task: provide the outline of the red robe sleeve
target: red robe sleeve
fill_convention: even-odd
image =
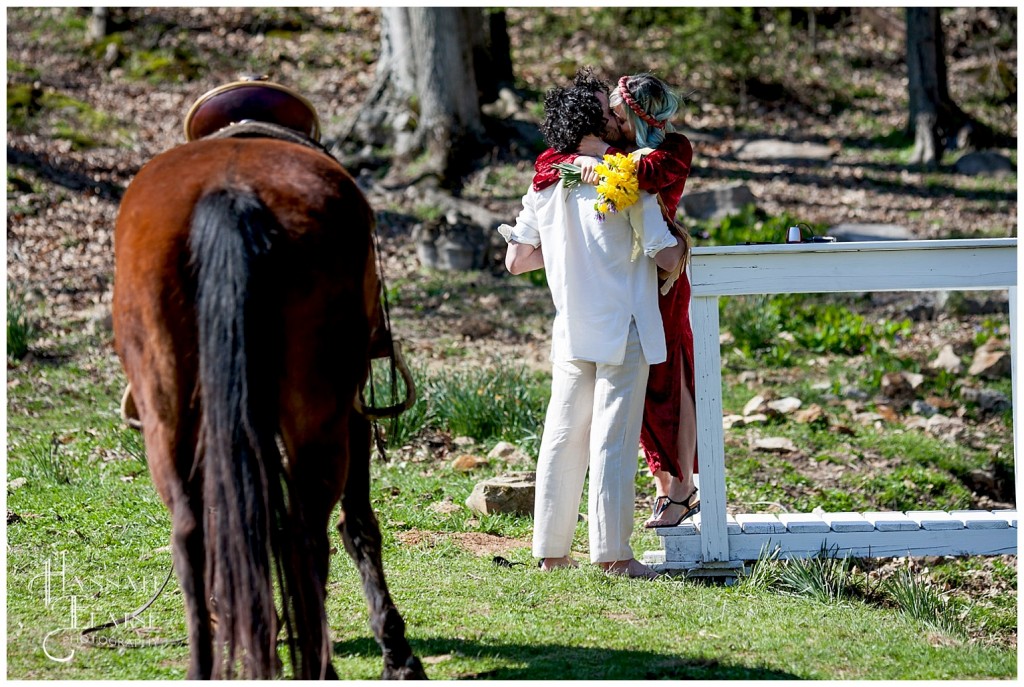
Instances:
[[[569,153],[561,153],[551,148],[547,148],[537,159],[535,163],[535,175],[533,181],[533,187],[535,191],[540,191],[558,182],[560,177],[560,171],[553,168],[553,165],[571,161],[577,157],[577,153],[573,152]]]
[[[637,176],[641,190],[660,194],[670,215],[674,216],[691,168],[692,158],[692,146],[685,136],[675,133],[668,133],[659,148],[641,158],[637,167]],[[571,162],[579,155],[575,152],[561,153],[549,147],[538,157],[535,163],[534,189],[540,191],[558,182],[561,173],[553,165],[565,162]],[[610,146],[605,154],[625,154],[625,151]]]
[[[686,180],[690,172],[692,160],[692,147],[688,139],[680,134],[668,133],[663,142],[657,149],[641,158],[637,166],[637,179],[641,190],[659,194],[667,207],[670,215],[674,216],[684,189]]]

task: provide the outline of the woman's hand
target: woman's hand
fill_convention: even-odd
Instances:
[[[602,161],[596,158],[587,156],[579,156],[574,159],[574,164],[580,168],[581,172],[581,181],[593,185],[597,185],[599,181],[599,176],[594,169]]]

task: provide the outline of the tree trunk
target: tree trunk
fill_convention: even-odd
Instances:
[[[914,135],[915,145],[909,163],[934,168],[940,163],[943,145],[942,125],[949,123],[940,114],[949,100],[946,77],[942,32],[937,8],[907,8],[906,13],[907,38],[906,42],[909,91],[909,129]]]
[[[938,8],[907,8],[906,13],[906,43],[909,89],[909,108],[908,133],[914,137],[915,143],[909,164],[937,168],[946,147],[989,147],[999,138],[991,128],[969,116],[953,102],[949,94],[944,49],[944,38]]]
[[[511,60],[511,51],[505,12],[501,10],[473,8],[464,8],[473,48],[473,58],[480,104],[489,103],[498,99],[501,88],[513,86],[514,78]],[[473,16],[483,13],[483,18]]]
[[[381,52],[377,67],[377,82],[353,129],[355,137],[376,146],[393,145],[397,162],[405,163],[426,152],[422,172],[438,174],[445,185],[457,185],[483,134],[473,56],[472,32],[479,30],[483,12],[451,7],[381,7]]]
[[[88,27],[88,36],[91,43],[96,43],[106,38],[108,34],[109,18],[109,8],[105,7],[92,7]]]

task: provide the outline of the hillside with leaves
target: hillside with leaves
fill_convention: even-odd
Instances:
[[[511,278],[502,268],[503,245],[494,241],[484,268],[460,273],[424,269],[417,253],[416,232],[459,208],[478,207],[507,221],[515,217],[543,143],[538,134],[544,92],[588,63],[609,80],[623,73],[652,70],[688,96],[676,123],[694,143],[694,170],[686,186],[689,195],[734,182],[748,185],[757,203],[725,221],[684,220],[701,246],[753,240],[780,241],[786,225],[804,221],[820,232],[842,223],[897,224],[919,239],[1017,236],[1017,175],[975,176],[955,172],[954,163],[969,150],[948,150],[937,172],[910,168],[902,14],[899,10],[828,8],[814,11],[713,8],[507,8],[516,84],[510,101],[486,119],[489,144],[453,200],[411,169],[396,169],[385,150],[367,150],[343,136],[373,87],[379,36],[377,11],[357,8],[131,8],[114,11],[111,35],[97,44],[87,41],[88,9],[37,7],[7,9],[7,186],[8,424],[17,460],[73,449],[24,446],[36,419],[70,399],[90,405],[89,421],[114,418],[122,381],[113,356],[110,310],[113,279],[113,229],[120,197],[138,170],[154,156],[183,142],[183,118],[196,97],[245,73],[262,73],[303,93],[319,110],[326,142],[341,152],[376,211],[393,324],[427,391],[452,398],[451,379],[478,379],[513,362],[540,376],[549,368],[551,302],[541,279]],[[887,508],[1012,508],[1016,503],[1009,373],[998,368],[988,377],[967,372],[980,351],[1002,354],[1009,349],[1007,294],[920,294],[856,294],[834,298],[733,299],[722,306],[725,410],[741,419],[759,414],[757,405],[793,395],[820,412],[801,422],[771,414],[761,424],[737,421],[727,434],[730,508],[784,510]],[[1008,136],[1017,136],[1017,9],[959,8],[943,12],[951,96],[961,107]],[[1006,646],[1016,645],[1014,556],[944,571],[939,584],[978,603],[973,638]],[[400,464],[443,473],[453,458],[490,449],[500,436],[469,437],[434,423],[425,410],[389,448]],[[743,159],[736,153],[744,142],[769,138],[826,145],[834,155],[823,165]],[[71,366],[99,379],[106,391],[99,398],[51,384],[53,371]],[[912,402],[924,402],[950,422],[930,429]],[[764,451],[757,441],[783,433],[797,450]],[[961,366],[932,367],[947,345]],[[535,449],[539,426],[517,438],[527,453]],[[25,349],[11,357],[12,315]],[[911,385],[910,395],[891,400],[884,390]],[[637,511],[650,509],[650,496],[642,490]],[[526,396],[531,405],[545,390],[541,383]],[[1016,148],[998,151],[1017,164]],[[104,447],[100,461],[120,460]]]

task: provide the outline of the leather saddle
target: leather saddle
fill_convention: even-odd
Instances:
[[[232,125],[244,123],[256,123],[276,126],[296,133],[315,142],[320,140],[320,124],[317,112],[307,99],[287,87],[267,80],[265,76],[245,76],[235,81],[210,90],[195,101],[185,117],[184,130],[186,140],[191,141],[210,136]]]
[[[201,96],[190,108],[184,122],[185,137],[189,142],[205,138],[262,137],[286,140],[313,148],[336,160],[320,143],[320,123],[316,110],[308,100],[289,88],[269,81],[263,76],[248,76],[209,91]],[[397,342],[393,339],[385,300],[383,307],[383,322],[373,334],[369,356],[369,360],[388,359],[391,364],[392,397],[398,396],[397,387],[400,377],[404,386],[404,396],[393,405],[381,407],[373,404],[372,369],[370,374],[371,398],[369,404],[364,397],[365,388],[361,388],[354,401],[355,410],[372,421],[396,416],[411,407],[415,400],[415,384]],[[130,422],[138,417],[130,390],[126,390],[122,403],[122,414]]]

